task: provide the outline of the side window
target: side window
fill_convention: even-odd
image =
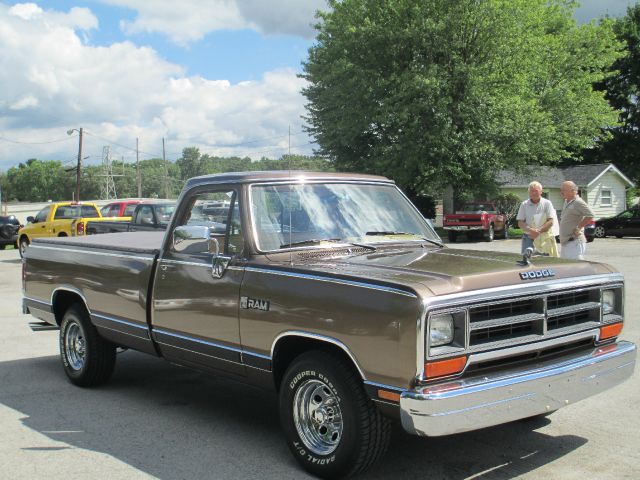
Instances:
[[[126,206],[123,216],[132,216],[134,212],[137,205],[138,204],[131,204]]]
[[[153,225],[154,221],[153,212],[151,205],[145,205],[139,209],[137,214],[136,223],[140,224],[149,225]]]
[[[102,207],[100,210],[101,214],[103,217],[107,217],[109,216],[108,213],[110,208],[108,204],[107,206]]]
[[[601,199],[600,197],[601,202],[600,202],[602,206],[608,206],[612,205],[612,194],[611,190],[602,190],[601,193]]]
[[[58,219],[69,218],[70,214],[69,209],[70,211],[70,207],[62,206],[57,208],[54,215],[54,219]]]
[[[43,209],[37,214],[35,218],[36,222],[45,222],[49,213],[51,207],[49,206]]]
[[[119,216],[120,206],[118,205],[114,205],[112,206],[111,206],[108,212],[107,216],[111,217],[115,217]]]
[[[236,191],[225,191],[208,192],[195,195],[191,200],[191,208],[186,212],[178,223],[180,225],[206,226],[210,228],[212,237],[217,240],[222,254],[228,255],[236,255],[242,252],[244,245],[244,241],[240,216],[240,208]]]

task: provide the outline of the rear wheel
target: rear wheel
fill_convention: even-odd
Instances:
[[[19,241],[19,251],[20,257],[24,258],[27,249],[30,243],[28,237],[24,236],[22,236]]]
[[[596,238],[603,238],[606,236],[606,232],[604,227],[602,226],[597,226],[594,231],[594,234]]]
[[[74,304],[67,310],[61,324],[59,342],[61,358],[65,372],[70,381],[76,385],[83,387],[95,386],[106,382],[112,375],[115,364],[116,346],[100,337],[96,329],[91,323],[86,310],[78,304]]]
[[[448,231],[448,238],[449,242],[454,243],[456,242],[457,237],[457,233],[453,231]]]
[[[488,229],[484,230],[483,237],[486,242],[491,242],[494,240],[495,236],[494,225],[490,224]]]
[[[349,363],[338,357],[322,351],[312,351],[301,355],[290,365],[283,377],[279,396],[281,421],[288,445],[296,460],[310,473],[323,478],[347,477],[364,472],[383,456],[388,445],[390,434],[390,421],[379,412],[363,389],[362,381]]]

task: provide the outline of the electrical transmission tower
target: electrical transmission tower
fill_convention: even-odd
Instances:
[[[103,146],[102,161],[103,173],[102,175],[104,178],[101,189],[101,198],[106,200],[117,198],[111,159],[111,146]]]

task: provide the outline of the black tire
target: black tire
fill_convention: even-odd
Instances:
[[[96,386],[104,383],[109,380],[114,370],[116,354],[116,346],[102,338],[90,321],[89,316],[84,308],[78,304],[74,304],[66,311],[61,323],[59,341],[60,353],[64,371],[71,382],[77,386],[86,387]]]
[[[311,351],[297,357],[284,374],[279,394],[281,422],[289,448],[302,467],[312,474],[322,478],[344,478],[364,472],[383,456],[388,446],[390,435],[390,421],[380,413],[363,389],[362,381],[351,364],[336,356],[320,351]],[[304,415],[314,415],[314,421],[310,417],[305,420]],[[315,403],[316,408],[310,413]]]
[[[448,231],[448,239],[450,243],[455,243],[457,239],[457,232],[452,231]]]
[[[494,240],[495,236],[495,232],[493,223],[490,223],[489,227],[488,229],[483,231],[483,237],[486,242],[491,242]]]
[[[60,232],[62,233],[59,233],[58,237],[65,237],[69,236],[64,232]]]
[[[0,250],[4,250],[6,246],[5,244],[0,244]]]
[[[615,237],[619,239],[624,237],[622,236],[624,235],[619,234],[616,234]]]
[[[20,239],[19,242],[19,249],[18,247],[19,253],[21,258],[24,258],[25,253],[30,243],[27,237],[23,235]]]
[[[14,235],[16,230],[15,226],[14,226],[10,224],[5,224],[0,227],[0,237],[1,237],[8,240],[9,239]]]

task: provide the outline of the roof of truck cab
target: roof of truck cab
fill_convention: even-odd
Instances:
[[[324,172],[320,172],[279,170],[277,171],[265,171],[233,172],[207,175],[191,178],[187,183],[187,187],[210,183],[249,183],[268,182],[272,181],[281,182],[290,180],[297,181],[302,180],[325,181],[358,181],[388,183],[396,183],[391,180],[382,176],[352,173]]]

